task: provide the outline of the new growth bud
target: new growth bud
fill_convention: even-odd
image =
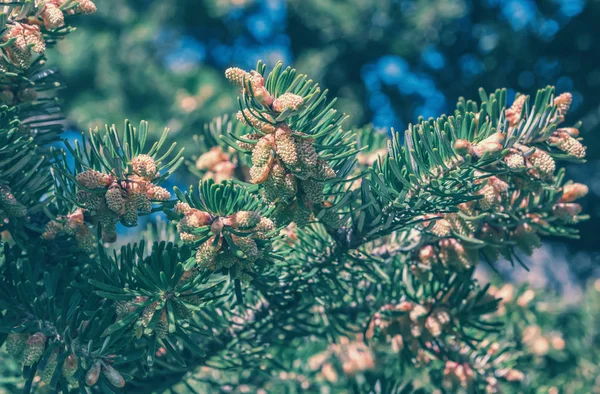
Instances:
[[[510,108],[506,109],[506,117],[509,123],[509,125],[513,127],[517,125],[521,118],[521,116],[525,102],[527,99],[527,95],[519,95],[515,100]]]

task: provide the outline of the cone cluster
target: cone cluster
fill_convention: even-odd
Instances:
[[[31,366],[37,363],[41,359],[46,347],[47,338],[41,331],[33,334],[21,333],[10,333],[7,337],[5,344],[6,352],[18,362],[25,366]],[[54,351],[47,359],[44,369],[38,371],[41,379],[44,383],[49,384],[57,369],[61,369],[62,376],[66,379],[70,386],[74,388],[78,385],[77,381],[74,377],[79,365],[78,357],[72,353],[65,359],[62,365],[58,365],[58,352]]]
[[[378,339],[390,343],[393,351],[400,352],[405,349],[415,355],[419,353],[424,342],[429,342],[435,338],[440,337],[444,332],[453,333],[454,320],[449,309],[443,306],[423,305],[408,301],[403,301],[398,304],[385,306],[373,316],[366,333],[366,339]]]
[[[118,222],[129,227],[138,225],[138,216],[149,214],[152,210],[152,201],[164,202],[170,200],[170,193],[164,188],[153,183],[159,176],[154,159],[147,155],[140,155],[132,159],[133,172],[127,175],[125,179],[119,180],[112,174],[106,174],[90,169],[76,175],[76,179],[81,189],[77,193],[77,201],[83,208],[101,228],[103,242],[116,242],[116,226]]]
[[[75,237],[74,238],[79,248],[86,253],[93,253],[97,244],[96,238],[93,232],[84,221],[84,213],[82,209],[78,208],[73,213],[66,216],[58,216],[56,220],[49,221],[41,238],[48,240],[55,240],[57,236]]]
[[[443,371],[443,387],[452,392],[458,392],[462,390],[466,392],[474,392],[475,373],[469,364],[470,363],[463,362],[447,361]]]
[[[220,217],[191,207],[186,203],[179,202],[175,207],[175,211],[181,215],[181,219],[177,225],[180,237],[186,243],[196,243],[204,239],[198,246],[196,254],[196,262],[200,269],[220,270],[234,268],[237,278],[247,281],[251,281],[255,263],[269,250],[269,244],[263,241],[268,240],[275,226],[271,220],[253,211],[240,211],[225,217]],[[206,236],[206,230],[208,230],[208,240]]]
[[[544,188],[555,183],[556,162],[547,148],[555,147],[574,159],[582,159],[585,155],[585,148],[577,139],[579,132],[576,128],[559,128],[548,136],[545,141],[533,138],[536,146],[528,146],[518,143],[513,145],[510,149],[504,150],[505,134],[495,133],[478,143],[461,140],[456,141],[454,147],[456,152],[462,155],[471,154],[476,160],[486,155],[502,153],[501,160],[494,165],[496,169],[505,169],[504,174],[492,175],[484,169],[474,172],[479,178],[478,200],[460,204],[458,214],[444,214],[423,225],[424,231],[435,239],[418,251],[416,257],[419,266],[415,271],[431,268],[441,263],[443,267],[456,270],[468,269],[479,262],[481,252],[487,258],[494,262],[501,254],[510,259],[510,248],[506,247],[507,242],[529,255],[542,244],[538,233],[550,227],[551,222],[566,224],[577,223],[582,207],[574,201],[586,195],[589,189],[584,185],[575,183],[565,185],[562,194],[558,194],[555,203],[550,210],[541,206],[538,201],[544,194]],[[523,111],[527,97],[521,94],[505,112],[510,128],[519,127],[524,118]],[[563,121],[571,103],[571,95],[567,93],[555,98],[556,112],[554,121],[558,124]],[[464,241],[465,237],[485,242],[484,246],[480,247]],[[510,220],[499,221],[497,215],[510,215]]]
[[[351,377],[359,373],[374,369],[376,365],[375,355],[365,342],[359,339],[351,341],[346,337],[341,337],[339,343],[330,344],[326,350],[311,357],[308,361],[308,366],[312,369],[318,371],[322,377],[331,383],[335,383],[339,381],[339,375],[342,374]]]
[[[244,91],[242,92],[260,103],[262,108],[258,110],[248,108],[238,112],[237,120],[254,128],[256,133],[244,135],[238,144],[241,149],[251,152],[252,166],[250,170],[251,183],[260,184],[262,197],[268,203],[277,204],[278,213],[275,217],[277,224],[286,225],[293,221],[300,225],[308,223],[311,214],[317,208],[321,208],[324,200],[323,191],[323,182],[329,179],[335,178],[336,174],[326,161],[319,157],[314,145],[314,140],[307,135],[291,129],[285,119],[302,111],[305,105],[304,97],[288,92],[274,99],[266,89],[262,75],[254,71],[250,73],[238,68],[231,68],[226,71],[226,77]]]
[[[154,317],[155,313],[160,310],[158,301],[152,302],[141,309],[141,315],[140,312],[141,304],[147,303],[148,297],[146,296],[138,296],[130,301],[120,301],[115,304],[115,309],[117,321],[122,319],[132,313],[135,313],[139,315],[135,323],[135,331],[136,337],[140,338]],[[166,321],[166,314],[160,316],[160,319],[154,327],[154,333],[160,338],[164,338],[168,332],[168,324]],[[167,327],[167,331],[163,331],[165,327]]]
[[[6,340],[6,350],[8,354],[23,365],[26,366],[31,366],[38,362],[44,352],[47,338],[43,333],[38,332],[33,334],[19,333],[10,333]]]
[[[158,313],[156,324],[153,327],[153,333],[159,338],[164,338],[168,336],[168,316],[166,306],[161,306],[161,302],[155,301],[145,306],[141,306],[148,301],[148,297],[144,296],[138,296],[130,301],[120,301],[115,304],[115,310],[117,321],[124,318],[134,312],[139,315],[135,323],[135,334],[139,339]],[[190,295],[185,293],[179,294],[176,297],[174,293],[162,297],[163,301],[169,298],[177,316],[182,319],[189,319],[192,315],[192,310],[187,305],[199,306],[201,302],[201,297],[194,295]],[[195,276],[196,272],[187,271],[181,281],[181,285]]]
[[[46,49],[46,42],[42,33],[40,26],[43,26],[45,30],[50,31],[58,29],[65,25],[65,13],[70,15],[81,14],[90,14],[96,12],[96,6],[91,0],[78,0],[75,7],[71,7],[66,11],[59,8],[68,1],[66,0],[51,0],[42,2],[32,9],[30,18],[19,18],[19,22],[10,21],[8,25],[8,32],[1,38],[4,43],[11,41],[3,50],[9,62],[14,66],[23,69],[27,69],[33,62],[36,58],[44,53]],[[15,12],[20,12],[19,8],[15,7]]]

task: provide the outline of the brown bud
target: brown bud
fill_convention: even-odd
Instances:
[[[104,365],[102,371],[107,380],[114,386],[118,388],[121,388],[125,386],[125,381],[122,375],[110,365]]]
[[[463,139],[458,139],[454,144],[454,149],[458,154],[463,156],[468,154],[471,153],[472,144],[468,141]]]
[[[484,156],[485,154],[489,154],[498,152],[503,149],[503,143],[506,137],[504,133],[497,132],[491,135],[473,146],[472,150],[475,156],[480,157]]]
[[[92,386],[96,384],[99,378],[101,367],[100,361],[96,361],[91,367],[86,374],[85,378],[85,382],[87,386]]]
[[[434,246],[428,245],[422,248],[419,252],[419,259],[422,264],[429,266],[431,266],[433,261],[434,261],[435,255],[435,251],[433,247]]]
[[[77,356],[73,353],[71,353],[66,359],[64,362],[62,369],[62,373],[65,378],[69,378],[73,376],[74,375],[78,368],[78,360]]]
[[[563,187],[563,193],[559,201],[566,203],[572,202],[587,195],[588,191],[589,191],[588,186],[580,183],[571,183],[573,184],[568,184]]]
[[[572,127],[567,127],[565,128],[560,128],[556,131],[559,132],[564,132],[570,135],[571,137],[576,138],[579,136],[579,129]]]
[[[217,219],[213,221],[210,227],[213,234],[220,234],[224,227],[224,225],[221,219],[217,218]]]
[[[273,99],[269,92],[268,92],[266,88],[262,87],[258,87],[260,88],[253,89],[254,98],[260,103],[265,106],[269,106],[273,103]]]

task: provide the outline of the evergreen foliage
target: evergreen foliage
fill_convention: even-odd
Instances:
[[[520,95],[509,105],[503,88],[488,94],[481,89],[479,103],[461,98],[452,114],[420,120],[403,132],[395,131],[388,137],[369,127],[348,130],[334,100],[308,77],[278,63],[270,70],[260,61],[253,72],[231,67],[224,74],[240,91],[238,114],[214,119],[195,139],[203,155],[188,158],[187,167],[200,179],[186,191],[161,187],[185,160],[168,130],[151,142],[147,122],[94,130],[74,144],[64,139],[54,90],[61,86],[56,72],[45,69],[44,49],[71,31],[70,17],[96,11],[91,0],[34,2],[26,0],[3,5],[1,41],[0,196],[2,243],[0,258],[0,340],[8,357],[0,356],[0,385],[8,391],[134,393],[162,392],[353,393],[500,392],[591,392],[596,389],[598,289],[590,288],[580,309],[561,306],[552,314],[531,289],[482,283],[474,276],[477,265],[521,264],[518,254],[530,254],[547,236],[578,237],[574,225],[587,218],[576,201],[587,193],[586,185],[566,181],[562,162],[583,162],[586,151],[579,138],[579,125],[563,124],[573,98],[567,93],[556,96],[552,87],[541,88],[534,96]],[[116,238],[122,227],[141,227],[139,216],[164,214],[168,220],[150,224],[133,243]]]

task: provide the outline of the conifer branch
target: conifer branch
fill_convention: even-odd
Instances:
[[[227,384],[242,391],[313,392],[496,392],[501,388],[517,389],[527,373],[520,366],[566,344],[537,327],[523,327],[522,313],[537,319],[553,319],[533,302],[533,291],[484,285],[473,276],[480,259],[495,264],[501,256],[514,263],[540,246],[542,236],[577,237],[573,225],[586,218],[576,200],[588,193],[586,185],[565,181],[562,161],[581,162],[586,156],[577,128],[562,125],[571,103],[570,94],[555,96],[553,88],[541,89],[534,98],[521,94],[507,107],[505,89],[481,95],[481,103],[460,99],[454,113],[412,124],[404,133],[393,131],[390,138],[372,129],[345,130],[333,98],[306,76],[278,62],[269,73],[261,61],[252,72],[230,67],[224,75],[240,89],[237,118],[216,118],[195,141],[206,152],[185,162],[200,181],[185,192],[174,187],[176,198],[162,185],[186,159],[166,130],[154,141],[145,122],[91,131],[81,141],[57,146],[62,128],[54,91],[60,86],[56,72],[44,69],[44,50],[71,31],[69,17],[96,11],[91,0],[17,1],[3,5],[0,68],[0,226],[4,233],[0,258],[0,340],[12,361],[1,368],[17,367],[22,391],[130,393],[165,392],[181,384],[191,392]],[[152,223],[135,241],[110,249],[108,244],[117,240],[117,224],[136,228],[140,216],[161,212],[169,221]],[[584,348],[595,340],[591,329],[579,345]]]

